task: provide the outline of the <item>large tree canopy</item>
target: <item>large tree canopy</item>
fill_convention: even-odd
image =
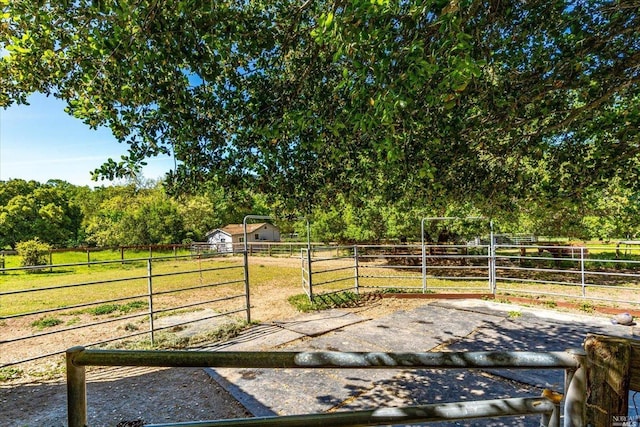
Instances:
[[[0,181],[0,249],[9,246],[14,249],[18,242],[25,241],[38,237],[41,241],[58,246],[78,244],[81,237],[81,227],[82,213],[64,182],[52,181],[44,185],[34,181],[14,180],[8,182]]]
[[[640,135],[640,7],[635,0],[515,1],[432,0],[414,1],[371,0],[293,1],[84,0],[61,2],[1,0],[0,45],[5,53],[0,62],[0,106],[24,101],[34,90],[66,99],[69,112],[92,126],[109,125],[116,137],[128,144],[128,154],[119,162],[110,160],[99,172],[107,176],[127,173],[147,157],[172,152],[179,166],[169,175],[168,186],[181,190],[208,181],[230,188],[255,188],[308,212],[312,206],[340,195],[421,201],[481,199],[506,208],[517,199],[575,198],[616,176],[631,188],[638,188]]]

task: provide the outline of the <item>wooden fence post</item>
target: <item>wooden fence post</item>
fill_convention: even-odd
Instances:
[[[587,394],[586,415],[587,425],[607,427],[613,426],[617,419],[628,416],[628,399],[631,376],[631,357],[632,349],[631,340],[615,337],[600,336],[589,334],[586,339],[584,346],[587,356],[588,373],[587,378]]]

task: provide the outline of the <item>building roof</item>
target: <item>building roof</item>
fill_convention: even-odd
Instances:
[[[219,231],[232,236],[239,235],[244,235],[244,228],[243,224],[229,224],[221,228],[212,230],[207,233],[207,236]],[[247,233],[252,233],[258,230],[268,223],[257,223],[253,224],[247,224]],[[274,226],[272,224],[268,224]]]

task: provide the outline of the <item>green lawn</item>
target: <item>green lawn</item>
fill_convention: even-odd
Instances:
[[[7,272],[0,276],[0,292],[9,292],[25,290],[33,290],[32,292],[4,295],[0,295],[0,316],[4,317],[18,314],[50,309],[67,307],[122,298],[144,298],[148,293],[148,282],[147,265],[145,261],[123,264],[119,262],[101,265],[65,267],[30,274],[23,271]],[[243,270],[240,258],[223,258],[218,260],[175,260],[157,261],[152,264],[152,286],[154,292],[163,292],[196,286],[243,279]],[[215,268],[224,268],[216,271],[201,271]]]
[[[99,305],[114,299],[128,299],[114,303],[124,305],[135,300],[146,300],[148,292],[147,261],[137,261],[119,262],[120,250],[91,252],[91,258],[114,259],[118,262],[106,264],[80,265],[53,268],[45,267],[41,272],[29,274],[23,271],[7,271],[0,275],[0,293],[27,290],[36,290],[26,293],[0,295],[0,317],[94,303]],[[230,281],[243,281],[242,256],[224,257],[193,259],[156,259],[152,264],[153,279],[152,284],[154,292],[174,291],[185,288]],[[250,257],[250,287],[258,290],[264,286],[298,291],[302,294],[300,260],[295,258],[280,258],[287,261],[273,263],[268,257]],[[421,272],[417,270],[399,272],[387,269],[361,268],[360,274],[381,275],[409,275],[412,279],[360,278],[360,284],[364,291],[372,291],[371,287],[418,288],[422,287]],[[354,288],[354,270],[347,267],[354,261],[346,259],[334,262],[344,264],[347,268],[343,270],[314,275],[314,282],[318,284],[339,279],[346,279],[316,287],[313,293]],[[210,288],[184,291],[159,298],[159,306],[167,307],[174,298],[187,300],[197,298],[206,299],[225,292],[242,293],[241,284],[228,286],[224,289]],[[443,289],[456,288],[461,290],[473,288],[486,293],[489,289],[485,279],[474,281],[456,281],[436,279],[429,279],[426,287]],[[600,264],[594,259],[615,258],[615,244],[606,246],[600,245],[590,247],[587,267]],[[68,264],[86,258],[86,254],[75,252],[54,253],[58,263]],[[148,250],[133,251],[126,251],[126,260],[149,257]],[[545,286],[538,284],[514,284],[509,288],[543,290]],[[17,256],[6,256],[7,267],[16,266],[19,262]],[[616,283],[625,293],[634,287]],[[174,255],[172,250],[161,253],[155,251],[155,255],[165,256]],[[323,263],[314,264],[314,271],[326,268]],[[573,294],[577,288],[562,288]],[[213,268],[221,268],[215,271],[201,271]],[[498,291],[506,284],[498,284]],[[597,293],[609,293],[611,289]],[[620,268],[629,267],[621,263]]]

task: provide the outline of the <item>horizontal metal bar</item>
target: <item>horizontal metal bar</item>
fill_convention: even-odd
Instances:
[[[453,269],[453,270],[457,269],[461,270],[468,269],[472,269],[485,270],[489,268],[488,264],[476,265],[467,266],[455,265],[432,265],[428,264],[427,263],[426,268],[430,270],[436,270],[440,269],[445,270],[449,269],[449,270]]]
[[[59,264],[44,265],[40,266],[18,267],[13,267],[0,269],[2,271],[8,272],[9,271],[54,269],[64,267],[85,267],[95,265],[115,264],[143,262],[148,260],[155,261],[160,261],[182,259],[197,259],[199,255],[184,255],[174,256],[169,256],[150,257],[136,258],[127,258],[115,260],[111,260],[83,262]],[[86,251],[81,252],[86,254]]]
[[[329,290],[321,292],[315,293],[313,294],[313,298],[319,297],[323,297],[338,294],[344,292],[349,292],[354,293],[354,288],[355,287],[351,286],[347,288]]]
[[[355,266],[351,265],[349,266],[332,268],[330,269],[318,270],[314,270],[313,273],[315,275],[332,272],[347,270],[353,270]]]
[[[619,285],[601,285],[589,282],[585,282],[585,287],[597,289],[608,289],[622,291],[636,291],[640,290],[637,284],[631,284],[627,283]]]
[[[634,273],[612,272],[607,272],[595,270],[585,270],[585,275],[603,276],[616,277],[634,277],[640,279],[640,275],[638,273]]]
[[[244,283],[244,279],[235,280],[223,282],[212,283],[200,285],[188,287],[156,292],[153,293],[154,296],[160,295],[164,295],[168,294],[177,293],[184,291],[200,289],[207,288],[211,288],[223,286],[233,284]],[[155,277],[157,276],[152,276]]]
[[[477,249],[479,248],[483,249],[487,249],[491,246],[487,245],[442,245],[432,244],[428,244],[423,247],[428,248],[470,248]]]
[[[545,280],[533,279],[519,278],[511,277],[497,276],[495,280],[502,281],[508,281],[524,283],[536,283],[556,285],[563,286],[570,286],[581,287],[582,285],[581,283],[573,282],[568,282]]]
[[[349,256],[333,257],[313,258],[311,260],[312,263],[322,262],[327,261],[338,260],[353,259],[353,255],[347,255]]]
[[[516,289],[501,288],[501,292],[511,292],[515,293],[535,295],[554,296],[564,297],[579,298],[583,298],[580,294],[573,294],[554,292],[541,291]],[[583,299],[592,299],[590,298],[585,298]],[[577,290],[581,290],[578,287]]]
[[[154,310],[152,314],[158,314],[177,310],[187,308],[208,304],[225,301],[233,299],[241,298],[247,296],[244,294],[239,294],[237,295],[233,295],[205,301],[201,301],[194,303],[158,310]]]
[[[4,320],[9,319],[29,316],[69,310],[105,304],[109,303],[129,300],[141,298],[148,298],[148,294],[141,294],[137,295],[131,296],[108,300],[102,300],[89,303],[77,304],[78,305],[66,306],[60,307],[37,311],[29,312],[6,316],[0,316],[0,320]]]
[[[315,414],[263,417],[206,421],[185,422],[170,424],[148,424],[147,427],[215,427],[276,426],[281,427],[333,426],[338,427],[373,425],[381,425],[461,420],[501,417],[521,415],[550,414],[555,410],[554,404],[549,400],[543,397],[532,397],[530,398],[515,398],[445,403],[438,403],[409,407],[390,407],[378,409]]]
[[[640,304],[640,300],[632,301],[634,300],[624,299],[625,300],[611,298],[607,298],[595,296],[591,296],[583,297],[583,299],[601,301],[620,303]]]
[[[497,351],[459,352],[395,353],[371,352],[303,352],[251,351],[229,352],[207,351],[153,351],[84,349],[75,353],[71,362],[76,366],[135,366],[180,367],[273,368],[373,368],[381,369],[406,368],[430,369],[437,368],[462,368],[467,369],[484,368],[533,369],[556,369],[575,368],[579,366],[575,358],[567,352],[533,352],[521,351],[501,352]]]
[[[567,256],[556,257],[550,256],[543,257],[537,256],[529,256],[511,255],[496,253],[497,258],[513,260],[529,260],[558,261],[569,260],[579,261],[583,260],[587,264],[595,264],[599,263],[604,264],[640,264],[640,261],[636,260],[616,259],[606,259],[594,258],[593,256],[581,258],[580,256],[573,256],[575,257]],[[538,247],[528,247],[535,250]],[[579,252],[575,255],[580,255]]]
[[[154,273],[153,276],[154,278],[158,277],[162,277],[178,275],[194,273],[200,274],[206,272],[226,270],[233,269],[241,269],[245,268],[241,265],[236,265],[234,266],[214,267],[198,269],[194,270],[179,271],[175,271],[167,273]]]
[[[401,289],[409,291],[419,291],[419,293],[422,293],[422,286],[413,287],[411,286],[381,286],[371,285],[363,284],[365,285],[360,285],[360,288],[371,289]]]
[[[328,245],[313,245],[312,243],[311,249],[314,251],[332,251],[344,249],[352,249],[354,245],[340,245],[336,246]],[[306,249],[306,246],[302,249]]]
[[[474,255],[454,254],[426,254],[426,259],[428,260],[433,258],[440,259],[476,259],[485,260],[491,258],[487,255]]]
[[[418,259],[422,257],[422,255],[418,253],[419,254],[401,253],[375,253],[371,254],[367,253],[361,254],[363,253],[358,253],[358,258],[362,259],[389,258],[398,258],[400,257],[405,258],[409,258]]]
[[[407,245],[355,245],[359,248],[366,249],[366,248],[381,249],[389,248],[390,249],[400,248],[407,249],[419,249],[423,246],[419,244],[409,244]]]
[[[364,279],[401,279],[418,280],[422,279],[422,276],[416,275],[411,276],[407,275],[402,276],[400,275],[390,275],[386,276],[376,275],[359,275],[359,278]]]
[[[450,280],[453,281],[467,280],[476,281],[483,280],[487,281],[489,278],[485,276],[436,276],[428,275],[427,278],[430,279]]]
[[[138,276],[121,278],[98,281],[87,282],[81,283],[47,287],[39,288],[23,289],[19,290],[11,291],[0,292],[0,296],[16,294],[27,293],[42,291],[55,290],[71,288],[84,286],[122,282],[126,281],[147,279],[148,278],[147,274],[142,276]]]
[[[41,359],[56,355],[65,354],[67,350],[60,350],[44,354],[43,354],[28,358],[10,362],[5,364],[1,364],[0,368],[16,365]],[[137,332],[126,335],[113,338],[90,343],[84,345],[85,347],[89,347],[108,343],[129,338],[142,335],[149,334],[149,330],[144,330],[146,331]],[[148,316],[148,313],[143,314]]]
[[[581,270],[563,269],[550,269],[540,268],[524,267],[508,266],[496,265],[496,270],[515,271],[537,272],[552,273],[568,273],[581,274],[582,272]],[[585,269],[584,273],[587,274],[587,272]]]
[[[584,260],[585,262],[589,261],[585,258],[575,257],[576,258],[568,257],[542,257],[530,256],[522,257],[516,256],[496,255],[496,260],[504,259],[511,260],[516,259],[530,261],[552,261],[557,262],[566,261],[578,263]]]
[[[205,320],[207,320],[246,311],[245,307],[237,310],[228,311],[199,319],[170,325],[165,327],[155,328],[154,331],[169,329],[174,327]],[[4,364],[0,364],[0,368],[16,365],[37,360],[56,355],[64,354],[67,350],[62,350],[58,351],[52,352]],[[144,331],[138,332],[109,339],[85,344],[85,347],[89,347],[104,344],[151,333],[147,330]],[[140,315],[148,316],[147,312]]]
[[[146,274],[141,276],[137,276],[86,282],[57,286],[53,286],[0,292],[0,296],[43,291],[64,289],[69,288],[93,285],[114,283],[119,282],[135,280],[148,279]],[[203,269],[156,274],[154,274],[154,277],[170,276],[174,275],[212,271],[231,269],[244,268],[241,266],[227,266],[223,267],[216,267]],[[150,258],[143,258],[132,260],[102,261],[94,263],[99,264],[116,264],[124,262],[129,263],[140,261],[150,261],[154,262],[162,260],[174,260],[181,257],[172,257]],[[39,268],[51,269],[56,267],[85,266],[88,264],[86,263],[65,264],[44,266]],[[185,256],[181,258],[198,258],[191,256]],[[25,269],[21,267],[19,268],[13,268],[13,270]],[[4,272],[10,269],[3,269]]]
[[[359,268],[361,268],[368,269],[366,268],[375,269],[396,269],[403,270],[401,269],[408,270],[420,270],[422,267],[419,265],[414,266],[390,265],[375,265],[359,264]]]
[[[14,366],[19,364],[26,363],[41,359],[58,355],[65,353],[65,349],[61,351],[57,351],[46,353],[31,357],[5,363],[0,363],[0,368],[6,368],[4,367]]]
[[[484,294],[487,290],[487,284],[483,282],[483,286],[471,286],[463,287],[441,286],[435,286],[429,285],[427,289],[427,292],[437,290],[444,290],[451,291],[455,290],[466,291],[471,291],[476,290],[480,291]]]
[[[71,331],[86,328],[100,325],[110,323],[131,319],[148,315],[148,312],[143,312],[139,313],[110,319],[97,322],[89,323],[71,327],[54,330],[46,332],[38,333],[26,336],[20,337],[4,340],[0,340],[1,344],[14,342],[37,338],[49,335]]]
[[[313,285],[314,287],[338,282],[350,280],[354,280],[354,277],[343,277],[345,278],[340,278],[322,282],[316,282],[314,281]]]
[[[583,272],[579,270],[559,270],[537,269],[532,268],[528,269],[511,268],[507,267],[497,266],[496,268],[500,270],[510,270],[514,271],[519,270],[523,270],[535,272],[566,273],[583,274],[586,276],[599,276],[629,278],[635,278],[640,280],[640,274],[626,273],[618,273],[604,272],[593,270],[586,270]]]

